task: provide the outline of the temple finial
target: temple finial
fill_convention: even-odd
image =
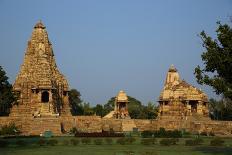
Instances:
[[[45,29],[46,28],[42,22],[41,18],[36,24],[34,27],[35,29],[38,28]]]

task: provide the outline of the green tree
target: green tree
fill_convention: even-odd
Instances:
[[[143,106],[142,116],[144,116],[140,118],[149,119],[155,119],[157,117],[158,113],[158,108],[154,103],[150,102],[148,102],[147,106]]]
[[[69,93],[69,101],[71,109],[71,110],[72,115],[83,115],[84,113],[84,109],[82,104],[81,95],[79,91],[75,89],[71,89]]]
[[[114,110],[115,97],[111,97],[109,101],[103,106],[104,112],[103,114],[104,116],[113,110]]]
[[[194,73],[199,84],[205,84],[210,86],[214,89],[217,94],[221,94],[225,97],[231,99],[232,99],[232,31],[231,27],[227,24],[222,25],[219,21],[218,23],[217,21],[218,27],[216,31],[217,35],[217,39],[213,39],[209,36],[203,31],[199,34],[203,42],[203,47],[204,47],[206,51],[201,55],[202,61],[204,62],[204,66],[203,70],[199,65],[195,68],[195,73]]]
[[[222,99],[218,101],[214,99],[210,99],[209,101],[209,105],[210,115],[212,119],[217,120],[232,120],[232,103],[230,99],[224,99],[226,98]]]
[[[128,108],[129,114],[132,119],[137,119],[141,118],[141,111],[143,107],[141,102],[133,97],[129,96],[128,95],[129,105],[128,103]]]
[[[94,107],[93,106],[93,110],[96,115],[99,116],[103,117],[104,115],[104,110],[102,105],[98,104]]]
[[[12,86],[8,81],[8,77],[7,77],[5,72],[1,66],[0,67],[0,116],[4,116],[9,115],[10,109],[12,106],[12,104],[16,102],[17,98],[15,94],[13,92]]]
[[[94,115],[94,111],[93,108],[90,107],[90,103],[84,103],[83,106],[84,111],[84,115],[87,116]]]

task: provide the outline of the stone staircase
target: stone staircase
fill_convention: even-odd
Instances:
[[[134,120],[130,119],[122,119],[122,131],[125,132],[133,131],[133,128],[137,128],[136,124],[135,124]]]
[[[115,112],[113,111],[112,111],[105,116],[103,117],[106,118],[113,118]]]

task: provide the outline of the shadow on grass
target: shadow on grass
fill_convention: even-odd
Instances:
[[[231,155],[232,153],[232,147],[217,147],[207,146],[203,146],[201,147],[197,147],[192,150],[197,151],[204,153],[205,154],[212,154],[227,155]]]

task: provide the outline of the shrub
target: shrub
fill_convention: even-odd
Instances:
[[[69,145],[69,141],[67,140],[63,140],[63,145]]]
[[[200,145],[205,141],[201,138],[197,138],[193,141],[195,141],[197,145]]]
[[[135,142],[137,140],[133,137],[129,137],[125,139],[127,144],[131,144]]]
[[[16,145],[21,146],[25,146],[26,144],[27,143],[23,140],[17,140],[16,143]]]
[[[156,139],[154,138],[145,138],[147,139],[143,138],[145,139],[141,139],[141,144],[145,145],[149,145],[156,144]]]
[[[105,138],[105,142],[110,145],[113,143],[113,139],[109,138]]]
[[[0,130],[0,135],[16,135],[20,133],[20,129],[19,131],[18,127],[15,127],[17,126],[13,123],[10,123],[12,124],[2,126]]]
[[[176,145],[177,143],[178,141],[179,143],[179,139],[177,138],[171,138],[170,140],[169,138],[171,145]]]
[[[182,136],[182,132],[177,130],[170,131],[166,131],[165,128],[161,128],[157,131],[145,131],[141,132],[141,136],[144,138],[158,137],[161,138],[181,138]]]
[[[166,146],[175,145],[176,145],[179,140],[175,138],[170,138],[172,139],[164,139],[160,140],[160,145]]]
[[[58,141],[55,139],[51,139],[47,141],[47,144],[53,146],[54,146],[58,144]]]
[[[80,142],[80,140],[78,139],[71,139],[70,141],[72,145],[78,145]]]
[[[192,146],[201,145],[203,143],[203,139],[199,138],[197,138],[193,140],[191,139],[185,141],[185,145],[188,146]]]
[[[82,138],[81,140],[82,144],[90,144],[91,143],[91,139],[89,138]]]
[[[117,141],[118,144],[125,145],[126,143],[126,139],[124,138],[118,138]]]
[[[72,127],[74,128],[70,129],[70,133],[75,134],[78,132],[77,128],[76,127]]]
[[[46,144],[46,140],[44,139],[39,139],[37,143],[39,146],[42,146]]]
[[[94,139],[94,144],[98,145],[102,145],[103,141],[102,139],[96,138],[98,139]]]
[[[7,147],[9,145],[8,141],[4,140],[0,140],[0,147]]]
[[[223,145],[225,141],[219,138],[215,138],[211,140],[210,143],[211,146],[223,146]]]
[[[152,137],[153,133],[152,131],[143,131],[142,130],[141,135],[143,138],[148,138]]]

